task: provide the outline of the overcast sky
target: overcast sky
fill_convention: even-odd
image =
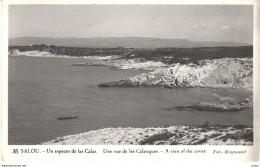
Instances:
[[[210,5],[212,6],[194,5],[190,6],[184,5],[14,5],[9,7],[9,38],[28,36],[43,37],[77,37],[81,38],[94,37],[123,37],[127,36],[142,37],[168,38],[177,39],[188,39],[194,41],[217,41],[242,42],[252,44],[253,30],[253,6],[224,5]]]

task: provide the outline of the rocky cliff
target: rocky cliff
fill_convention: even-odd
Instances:
[[[222,58],[224,59],[203,60],[199,61],[197,65],[192,63],[188,64],[174,64],[169,68],[157,70],[149,73],[146,73],[136,76],[118,81],[106,83],[97,86],[104,87],[120,87],[143,86],[154,86],[177,87],[222,87],[245,88],[251,88],[253,81],[253,62],[252,58]]]

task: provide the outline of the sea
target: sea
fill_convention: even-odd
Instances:
[[[74,66],[74,64],[89,62],[102,61],[78,58],[31,57],[20,56],[18,57],[9,57],[8,78],[8,145],[37,145],[50,140],[63,136],[77,134],[89,131],[103,128],[118,127],[159,127],[171,125],[200,125],[207,121],[211,124],[232,125],[241,124],[251,126],[253,125],[253,113],[252,109],[247,109],[240,111],[230,112],[178,110],[173,107],[192,105],[202,101],[213,102],[220,101],[219,97],[228,97],[237,99],[238,101],[252,95],[252,91],[241,89],[223,88],[219,89],[213,88],[177,88],[171,89],[160,87],[129,87],[119,88],[111,87],[103,88],[95,86],[102,83],[123,79],[140,74],[148,71],[130,70],[122,70],[116,69],[106,66]],[[79,118],[64,120],[57,120],[58,117],[76,116]]]

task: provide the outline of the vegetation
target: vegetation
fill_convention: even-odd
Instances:
[[[150,144],[150,145],[154,143],[153,142],[161,140],[167,140],[173,136],[174,136],[174,134],[167,131],[165,132],[153,135],[147,138],[140,142],[141,145],[145,145]]]
[[[10,46],[9,50],[17,49],[20,51],[30,51],[34,50],[43,51],[47,51],[53,54],[62,55],[75,56],[79,57],[88,56],[101,56],[116,55],[120,55],[122,60],[122,58],[127,59],[139,58],[147,60],[159,61],[163,62],[167,64],[178,63],[184,64],[192,62],[192,63],[196,63],[200,60],[207,59],[234,58],[244,58],[253,57],[253,46],[228,47],[211,47],[189,48],[160,48],[152,49],[130,48],[124,48],[120,47],[116,48],[87,48],[73,47],[55,46],[53,45],[49,46],[42,44],[43,45],[19,46]]]
[[[239,131],[233,134],[227,134],[224,136],[219,139],[222,139],[225,143],[228,139],[239,140],[244,139],[246,141],[253,142],[253,131]]]
[[[45,51],[49,52],[53,54],[62,55],[75,56],[79,57],[88,56],[98,56],[117,55],[121,55],[125,53],[129,50],[131,50],[132,49],[120,48],[87,48],[73,47],[55,46],[53,45],[49,46],[43,44],[41,45],[20,46],[11,46],[10,45],[9,50],[17,49],[20,51],[33,51],[31,50]]]
[[[210,59],[231,58],[240,58],[253,57],[253,47],[251,46],[244,46],[242,47],[219,47],[197,48],[160,48],[153,50],[138,51],[134,51],[135,57],[145,58],[146,60],[150,60],[161,61],[168,64],[176,63],[177,62],[183,64],[190,63],[188,62],[196,63],[200,60],[206,59]]]

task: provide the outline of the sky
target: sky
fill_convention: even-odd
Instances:
[[[253,6],[245,5],[11,5],[9,8],[9,38],[29,36],[40,37],[58,37],[56,38],[69,37],[85,38],[96,37],[146,37],[159,38],[182,39],[188,39],[192,41],[212,41],[235,42],[239,42],[252,44],[253,40]]]

